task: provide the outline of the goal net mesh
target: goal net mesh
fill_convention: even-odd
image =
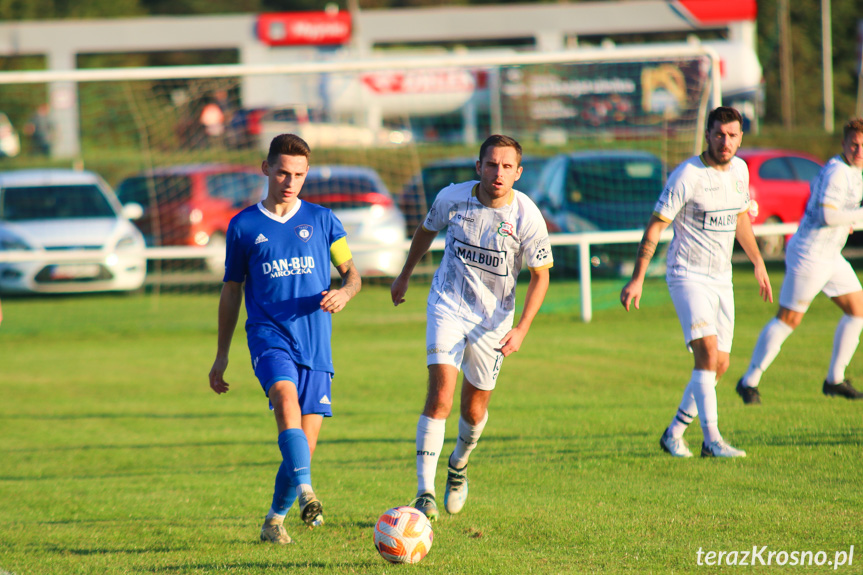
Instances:
[[[199,248],[172,255],[163,249],[149,254],[146,288],[199,291],[219,287],[226,226],[232,214],[264,197],[266,181],[260,167],[271,139],[279,133],[295,132],[312,145],[311,164],[333,180],[332,188],[314,197],[338,211],[358,252],[381,250],[374,242],[406,240],[425,215],[437,191],[450,183],[475,178],[474,164],[481,141],[493,132],[512,135],[523,145],[525,174],[515,187],[559,206],[543,205],[544,210],[572,208],[592,231],[634,227],[630,223],[602,215],[640,201],[656,199],[669,169],[699,149],[712,87],[712,60],[704,53],[621,55],[607,49],[587,59],[581,56],[531,61],[523,55],[507,59],[431,61],[418,57],[385,67],[377,60],[340,70],[324,61],[319,70],[275,67],[271,72],[234,67],[205,78],[207,68],[196,68],[184,78],[173,70],[146,69],[149,77],[115,68],[106,81],[83,69],[78,75],[53,78],[48,72],[31,81],[0,72],[0,108],[20,138],[20,151],[3,159],[2,170],[64,167],[96,172],[116,191],[121,203],[139,203],[145,215],[136,221],[151,248]],[[630,165],[595,162],[576,176],[551,170],[564,156],[587,151],[648,153],[650,162]],[[361,214],[393,208],[404,218],[397,238],[368,228]],[[391,248],[389,260],[369,258],[365,276],[392,276],[406,250]],[[370,184],[359,172],[348,171],[338,180],[329,169],[338,166],[369,168],[379,179]],[[47,120],[38,121],[39,106],[48,108]],[[550,221],[553,230],[576,231]],[[660,168],[644,172],[651,161]]]

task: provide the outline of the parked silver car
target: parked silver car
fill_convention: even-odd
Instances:
[[[95,173],[83,171],[40,169],[0,173],[0,254],[7,251],[31,251],[35,257],[32,261],[0,262],[0,293],[56,293],[137,290],[143,285],[146,273],[143,236],[128,219],[141,216],[142,208],[136,204],[121,206],[110,187]],[[52,254],[61,254],[71,250],[87,251],[86,256],[72,260],[63,257],[51,258]]]

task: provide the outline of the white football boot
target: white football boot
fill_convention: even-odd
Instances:
[[[286,531],[281,520],[271,519],[266,519],[261,529],[260,538],[261,541],[275,544],[284,545],[291,544],[293,541]]]
[[[712,457],[727,458],[746,457],[746,452],[735,448],[731,446],[721,438],[709,444],[705,443],[702,444],[701,457]]]
[[[682,438],[674,438],[669,432],[667,428],[660,439],[660,445],[663,450],[674,457],[688,458],[693,457],[693,453],[689,449],[686,441]]]
[[[466,472],[466,466],[459,470],[448,464],[448,471],[445,492],[444,505],[447,512],[451,514],[456,514],[461,511],[466,501],[468,494],[468,480]]]

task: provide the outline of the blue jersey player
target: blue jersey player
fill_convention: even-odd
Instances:
[[[312,528],[323,524],[322,505],[313,492],[311,480],[311,460],[324,417],[331,416],[331,380],[334,373],[331,350],[331,314],[340,311],[361,288],[361,277],[354,266],[342,224],[330,210],[298,199],[309,168],[310,150],[306,142],[291,133],[275,137],[261,169],[268,179],[268,194],[265,200],[240,212],[231,221],[228,229],[224,283],[219,303],[217,355],[209,375],[210,387],[218,394],[227,392],[230,386],[224,379],[232,336],[238,320],[244,289],[247,314],[246,330],[253,368],[275,414],[278,431],[278,443],[283,460],[276,476],[272,505],[261,529],[261,540],[281,545],[292,542],[283,525],[285,516],[298,497],[301,519]],[[331,289],[330,261],[342,277],[340,289]]]

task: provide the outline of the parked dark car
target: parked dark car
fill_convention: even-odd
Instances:
[[[405,216],[408,232],[410,236],[426,216],[437,194],[444,188],[451,184],[478,179],[476,168],[476,158],[460,157],[438,161],[425,166],[420,173],[414,176],[403,189],[398,198],[399,207]],[[515,184],[515,188],[526,193],[536,185],[541,171],[547,159],[538,157],[524,156],[522,160],[523,174]]]
[[[658,157],[648,152],[625,150],[611,151],[586,151],[559,155],[549,159],[539,177],[538,184],[528,192],[545,217],[550,233],[569,233],[644,229],[666,180],[666,168]],[[634,260],[635,248],[628,243],[591,246],[591,266],[599,271],[625,275],[631,271]],[[578,269],[577,247],[557,247],[555,251],[555,269]],[[651,271],[662,269],[665,258],[656,257]]]
[[[223,273],[225,236],[231,218],[242,209],[257,202],[266,180],[260,170],[242,165],[218,164],[194,164],[159,168],[124,179],[117,188],[117,194],[123,203],[135,202],[144,207],[144,216],[136,222],[143,233],[148,246],[212,246],[221,249],[221,256],[206,259],[205,264],[213,273]]]
[[[750,214],[753,224],[786,223],[797,223],[802,218],[810,193],[810,182],[817,176],[823,165],[817,158],[806,153],[789,150],[756,148],[739,150],[737,155],[747,163],[750,174],[750,192],[752,203]],[[787,236],[759,236],[758,241],[763,257],[782,257]]]

